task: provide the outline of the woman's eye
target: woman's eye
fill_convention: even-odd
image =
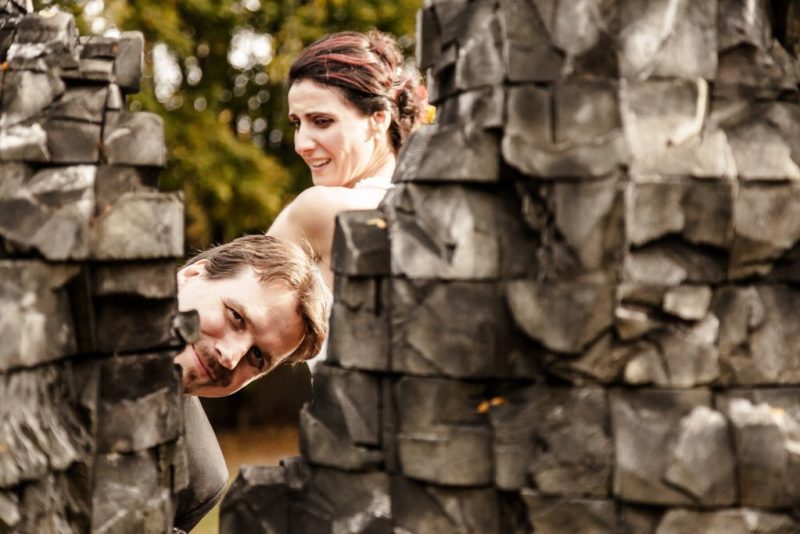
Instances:
[[[314,122],[316,126],[323,128],[329,126],[332,122],[330,119],[326,118],[319,118],[314,120]]]
[[[296,130],[299,129],[300,125],[300,121],[296,120],[290,120],[290,124],[292,128]]]

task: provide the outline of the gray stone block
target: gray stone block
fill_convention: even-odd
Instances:
[[[682,240],[667,237],[661,240],[630,250],[623,260],[622,281],[638,287],[647,286],[676,286],[683,283],[702,284],[719,284],[727,280],[729,261],[728,253],[714,248],[693,246]]]
[[[120,50],[119,39],[115,37],[109,37],[97,35],[79,36],[80,52],[81,58],[115,58]]]
[[[22,43],[12,42],[8,48],[6,55],[6,63],[9,71],[30,70],[44,73],[53,72],[62,75],[78,68],[80,62],[76,49],[66,48],[60,42],[40,43]]]
[[[408,477],[441,485],[456,486],[474,486],[491,484],[493,477],[493,467],[491,445],[491,432],[484,415],[476,412],[485,386],[449,380],[404,377],[396,385],[396,403],[398,411],[399,433],[397,437],[397,444],[401,473]]]
[[[575,358],[565,358],[561,355],[544,354],[544,368],[546,373],[577,386],[618,383],[622,380],[624,368],[628,361],[641,351],[640,347],[615,342],[614,334],[610,332],[601,336],[587,347],[585,351]]]
[[[349,436],[343,434],[341,429],[317,417],[309,410],[308,406],[304,406],[300,413],[300,448],[303,455],[311,464],[351,471],[364,471],[378,469],[383,459],[382,451],[356,445]]]
[[[734,206],[734,238],[731,254],[731,278],[743,278],[756,274],[767,274],[773,262],[795,246],[800,238],[800,226],[795,217],[800,210],[800,185],[790,184],[771,185],[741,184]]]
[[[647,507],[638,507],[625,504],[620,506],[619,517],[621,531],[627,534],[656,534],[656,529],[659,522],[663,515],[662,509]]]
[[[389,297],[390,280],[378,278],[361,278],[336,276],[334,287],[334,298],[330,321],[330,331],[328,341],[328,360],[347,368],[384,371],[389,370],[389,312],[390,308]]]
[[[376,466],[382,458],[381,451],[375,449],[381,446],[380,377],[354,371],[348,371],[321,363],[314,368],[314,384],[312,402],[304,409],[301,419],[301,447],[311,462],[343,469],[363,469]]]
[[[491,488],[461,489],[422,484],[403,477],[393,477],[391,481],[392,501],[392,515],[395,532],[412,532],[416,534],[437,534],[445,532],[463,534],[498,534],[502,533],[497,491]]]
[[[33,482],[45,478],[50,474],[64,471],[82,458],[91,438],[79,415],[69,383],[69,369],[64,367],[46,366],[33,371],[21,371],[0,375],[0,393],[5,401],[0,409],[0,441],[5,445],[0,451],[0,488],[12,488],[22,483]]]
[[[11,533],[46,532],[67,532],[88,531],[88,523],[89,509],[84,503],[81,495],[75,490],[75,486],[70,479],[62,474],[55,474],[25,485],[19,489],[21,517],[16,529],[11,529]]]
[[[133,113],[121,112],[107,114],[107,121],[103,136],[103,152],[105,161],[111,165],[122,165],[153,166],[162,167],[166,165],[166,151],[164,141],[164,130],[163,119],[156,114],[143,112]]]
[[[619,52],[620,73],[624,78],[643,79],[650,77],[675,77],[687,79],[702,78],[713,81],[717,70],[717,2],[705,2],[680,4],[667,0],[622,0],[619,6],[621,21]]]
[[[454,186],[435,187],[412,184],[406,184],[399,187],[387,209],[391,250],[392,273],[415,279],[479,280],[497,277],[500,273],[500,253],[499,230],[496,226],[498,202],[491,194],[485,191]]]
[[[617,78],[617,69],[615,34],[619,31],[619,7],[617,1],[599,0],[582,0],[566,3],[555,2],[551,0],[539,0],[534,2],[547,32],[551,37],[554,46],[566,55],[562,72],[564,76],[571,74],[586,75],[608,78]]]
[[[77,353],[76,335],[70,309],[70,300],[66,287],[72,279],[78,276],[79,270],[76,266],[50,265],[34,261],[14,261],[2,260],[0,264],[0,338],[4,340],[0,345],[0,371],[23,367],[33,367]]]
[[[723,287],[716,292],[712,305],[713,312],[720,319],[719,346],[722,384],[738,385],[800,384],[800,357],[795,349],[800,341],[800,335],[793,319],[793,311],[800,303],[800,293],[792,287],[783,285],[756,285],[737,287]]]
[[[2,98],[1,102],[0,127],[4,128],[34,118],[41,118],[44,110],[66,90],[64,84],[58,76],[52,72],[14,71],[4,72]]]
[[[796,505],[800,496],[800,484],[797,479],[800,474],[800,461],[797,454],[798,440],[800,436],[800,421],[780,408],[776,408],[766,403],[753,404],[748,400],[740,398],[728,398],[726,410],[731,422],[736,449],[738,481],[741,505],[765,508],[790,508]]]
[[[113,81],[113,73],[114,63],[111,59],[97,58],[87,58],[81,57],[76,68],[62,71],[61,75],[64,79],[74,83],[97,82],[109,82]]]
[[[433,6],[429,6],[418,10],[416,20],[416,67],[422,71],[432,66],[438,58],[442,47],[441,36],[435,10]]]
[[[77,87],[68,89],[59,99],[50,106],[47,113],[49,118],[102,123],[109,89],[105,87]]]
[[[723,121],[722,127],[727,135],[740,180],[777,181],[800,181],[800,168],[798,164],[800,157],[797,152],[797,141],[793,136],[797,129],[797,106],[790,104],[779,107],[760,105],[749,107],[740,102],[738,108],[732,108],[738,112],[739,120]],[[779,126],[772,117],[783,122]]]
[[[142,33],[137,31],[127,31],[121,33],[119,39],[119,46],[116,58],[114,62],[114,81],[125,94],[136,93],[140,91],[140,82],[144,61],[144,38]]]
[[[787,514],[778,514],[746,508],[707,512],[685,509],[671,510],[665,513],[657,528],[656,534],[682,534],[688,532],[702,532],[708,534],[728,534],[732,532],[740,532],[744,534],[786,534],[800,530],[800,524],[794,518]]]
[[[99,161],[100,151],[101,125],[71,120],[50,119],[43,125],[47,135],[47,149],[50,155],[49,161],[53,163],[66,164],[95,163]]]
[[[603,284],[580,283],[536,282],[532,280],[518,280],[507,283],[506,295],[515,324],[529,337],[551,350],[562,353],[576,354],[582,352],[589,344],[612,326],[614,317],[614,286]]]
[[[510,334],[510,319],[503,302],[502,290],[497,284],[478,282],[453,282],[449,283],[423,282],[394,278],[391,283],[391,330],[392,334],[391,365],[394,371],[417,375],[482,378],[507,376],[509,354],[513,340]]]
[[[678,443],[681,437],[683,419],[698,407],[710,408],[711,395],[708,390],[697,389],[693,390],[611,390],[610,395],[612,430],[615,441],[615,460],[614,495],[627,501],[656,505],[677,505],[694,503],[692,498],[683,490],[679,490],[665,481],[665,474],[673,464]]]
[[[629,159],[621,129],[615,125],[618,120],[609,86],[602,89],[596,84],[583,83],[564,86],[558,91],[553,112],[548,91],[537,86],[522,85],[508,88],[507,111],[508,120],[502,142],[502,153],[505,161],[523,173],[532,176],[552,178],[580,178],[605,176],[614,172]],[[590,109],[584,104],[580,105],[585,118],[573,114],[571,102],[581,93],[591,94],[605,91],[606,97],[605,103],[595,100],[596,106]],[[578,125],[583,119],[593,124],[592,128]],[[555,124],[551,124],[551,112],[555,115]],[[552,138],[552,131],[556,132],[556,139]]]
[[[28,14],[21,19],[18,25],[14,40],[17,43],[58,43],[67,49],[74,48],[77,43],[78,37],[74,16],[64,11],[54,10],[44,16],[32,13]]]
[[[578,144],[604,142],[604,137],[613,136],[621,131],[621,119],[618,107],[618,88],[615,83],[606,81],[582,80],[557,84],[554,88],[555,136],[554,143],[559,144],[567,143]]]
[[[519,261],[534,265],[536,272],[535,276],[542,280],[567,281],[591,280],[612,282],[616,280],[624,251],[624,234],[623,201],[621,176],[615,175],[605,179],[582,182],[560,182],[553,184],[518,184],[517,190],[521,200],[522,212],[526,225],[538,238],[539,243],[535,250],[526,250],[518,245],[509,247],[510,253],[519,257]]]
[[[180,194],[133,192],[123,194],[118,200],[96,219],[92,231],[91,246],[93,257],[102,260],[140,259],[150,259],[183,256],[183,202]]]
[[[7,16],[13,16],[24,15],[33,11],[33,5],[32,0],[2,0],[0,3],[0,13]]]
[[[272,534],[289,532],[289,505],[290,491],[288,487],[284,468],[280,466],[248,466],[241,467],[238,475],[227,491],[220,509],[220,525],[219,530],[221,534],[236,534],[242,532]]]
[[[43,128],[37,123],[16,125],[6,128],[0,128],[0,161],[8,162],[13,161],[46,162],[50,160],[50,155],[47,148],[47,135]]]
[[[458,90],[466,91],[481,87],[499,85],[504,81],[506,75],[502,52],[502,25],[494,13],[494,4],[484,0],[472,1],[466,11],[472,19],[479,21],[479,26],[465,32],[465,36],[459,38],[459,48],[455,68],[455,85]]]
[[[93,299],[91,321],[92,334],[90,348],[81,348],[86,351],[91,350],[108,354],[121,352],[178,348],[184,344],[173,330],[173,319],[178,312],[176,299],[145,299],[138,297],[127,297],[114,296]]]
[[[773,40],[767,48],[762,49],[751,46],[739,46],[720,52],[717,77],[714,89],[715,96],[740,98],[754,95],[761,99],[777,99],[782,92],[797,93],[797,78],[792,57],[777,40]]]
[[[15,527],[19,524],[22,518],[19,505],[19,498],[15,492],[8,492],[0,491],[0,526],[9,531],[13,532]]]
[[[113,263],[107,264],[93,264],[91,271],[91,294],[98,297],[127,296],[134,295],[150,299],[165,299],[172,298],[177,292],[176,273],[177,267],[173,261],[162,261],[160,262],[143,262],[122,266]]]
[[[524,0],[500,0],[499,5],[500,9],[499,14],[503,30],[503,53],[508,80],[512,82],[542,82],[553,81],[561,76],[564,57],[552,44],[539,11],[534,3]]]
[[[309,409],[311,413],[319,417],[327,424],[333,427],[339,434],[348,436],[356,445],[380,446],[380,384],[379,377],[370,374],[341,369],[328,365],[319,364],[314,370],[314,392]]]
[[[465,26],[468,18],[468,0],[434,0],[429,4],[432,4],[441,34],[441,40],[444,45],[450,44],[457,40],[459,36],[463,35]]]
[[[101,365],[98,418],[97,451],[101,453],[125,453],[142,451],[180,438],[183,423],[180,396],[180,376],[172,360],[173,352],[123,357],[116,356],[103,361]]]
[[[472,182],[494,182],[498,181],[499,165],[499,144],[497,135],[479,128],[467,129],[456,126],[433,126],[427,137],[414,140],[418,143],[425,143],[418,165],[410,172],[406,169],[401,169],[409,180],[420,182],[449,181]]]
[[[615,506],[612,500],[572,499],[558,499],[544,497],[532,490],[526,489],[522,493],[522,497],[528,509],[529,520],[531,526],[537,534],[559,534],[567,532],[579,532],[589,534],[610,534],[618,532]]]
[[[665,323],[656,326],[642,338],[640,342],[629,347],[631,357],[626,364],[624,374],[625,382],[636,385],[652,384],[663,387],[688,388],[714,383],[720,378],[720,358],[716,343],[719,335],[719,320],[712,314],[695,323]]]
[[[389,479],[383,472],[357,473],[346,473],[329,469],[320,468],[314,470],[304,492],[302,500],[290,507],[290,527],[288,532],[345,532],[355,534],[388,534],[392,532],[391,519],[391,503],[389,493]]]
[[[708,245],[720,248],[729,248],[733,240],[734,206],[735,199],[733,182],[686,179],[663,179],[643,181],[629,184],[625,192],[626,235],[630,244],[637,246],[671,235],[677,235],[694,245]]]
[[[433,125],[425,125],[415,130],[406,140],[400,150],[397,160],[397,164],[391,180],[395,183],[413,181],[418,174],[419,166],[427,151],[428,145],[432,137],[437,132],[437,127]],[[442,113],[437,109],[437,114]],[[386,196],[392,195],[391,191]],[[446,102],[452,102],[452,98]]]
[[[570,388],[535,385],[506,392],[496,406],[490,409],[490,418],[494,433],[495,484],[501,490],[516,490],[526,487],[535,487],[542,495],[604,497],[608,495],[612,471],[613,445],[609,429],[609,412],[605,391],[599,388]]]
[[[733,178],[737,173],[736,164],[725,133],[713,124],[705,120],[709,104],[709,85],[703,80],[667,80],[640,82],[629,82],[622,87],[620,93],[622,115],[626,141],[631,154],[630,173],[633,178],[645,177],[649,180],[651,175],[668,175],[716,178],[722,177]]]
[[[0,186],[0,236],[22,247],[34,249],[47,259],[58,260],[87,258],[89,254],[89,228],[94,207],[94,188],[96,167],[90,166],[47,167],[34,174],[29,167],[19,164],[2,164],[3,181]]]
[[[119,111],[123,109],[125,102],[125,97],[123,96],[119,87],[117,84],[110,84],[106,87],[108,88],[108,97],[106,103],[106,109],[113,111]]]
[[[6,62],[8,49],[12,44],[15,31],[21,17],[13,16],[0,17],[0,61]]]
[[[737,500],[736,459],[731,437],[731,432],[727,421],[722,414],[705,407],[700,406],[693,409],[691,413],[682,419],[679,437],[663,479],[674,487],[684,491],[702,505],[719,506],[734,504]]]
[[[388,235],[386,230],[387,224],[382,212],[378,210],[363,210],[338,213],[336,219],[331,264],[335,273],[353,276],[381,276],[390,274],[390,261]]]
[[[99,455],[96,459],[94,467],[94,489],[92,497],[92,518],[91,531],[99,533],[126,532],[167,532],[171,527],[173,511],[169,488],[162,483],[155,456],[148,451],[134,454],[117,454]]]
[[[749,10],[745,8],[748,4],[743,0],[719,0],[718,37],[718,51],[724,51],[740,45],[749,45],[761,49],[768,49],[772,42],[772,35],[767,3],[763,1],[754,2]]]
[[[115,204],[126,193],[144,192],[157,193],[158,191],[160,169],[152,168],[139,168],[128,166],[115,166],[99,165],[97,169],[97,177],[95,181],[95,214],[101,214]]]
[[[433,105],[440,105],[447,98],[451,97],[456,93],[455,80],[455,65],[457,54],[457,46],[454,42],[442,48],[442,52],[437,59],[435,64],[429,69],[427,78],[428,98],[429,103]],[[464,0],[456,0],[455,1],[461,2]]]

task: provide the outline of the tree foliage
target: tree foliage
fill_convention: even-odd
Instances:
[[[415,14],[422,0],[234,0],[38,0],[38,9],[54,3],[76,14],[82,33],[102,32],[112,28],[143,31],[146,41],[146,72],[141,94],[128,98],[132,108],[156,112],[164,118],[169,157],[168,167],[162,175],[162,185],[168,189],[182,189],[186,196],[187,218],[187,243],[190,248],[205,248],[209,243],[227,241],[243,233],[265,231],[284,204],[310,183],[308,171],[293,152],[286,102],[286,75],[293,59],[302,48],[326,34],[343,30],[364,31],[375,28],[395,34],[409,55],[412,51]],[[231,61],[232,43],[236,35],[260,39],[262,57],[244,64]],[[154,52],[159,44],[176,69],[171,80],[164,81],[154,69]],[[262,55],[267,41],[268,60]]]

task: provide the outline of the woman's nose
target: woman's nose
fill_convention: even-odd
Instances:
[[[312,137],[308,133],[308,129],[301,126],[295,131],[294,140],[294,146],[296,153],[301,155],[308,152],[312,151],[314,147],[314,143]]]

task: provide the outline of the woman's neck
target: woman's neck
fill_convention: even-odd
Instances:
[[[388,181],[390,180],[394,172],[396,165],[396,158],[393,152],[390,151],[384,158],[381,158],[381,162],[370,168],[356,181],[352,182],[352,186],[353,186],[362,180],[368,178],[384,178]]]

